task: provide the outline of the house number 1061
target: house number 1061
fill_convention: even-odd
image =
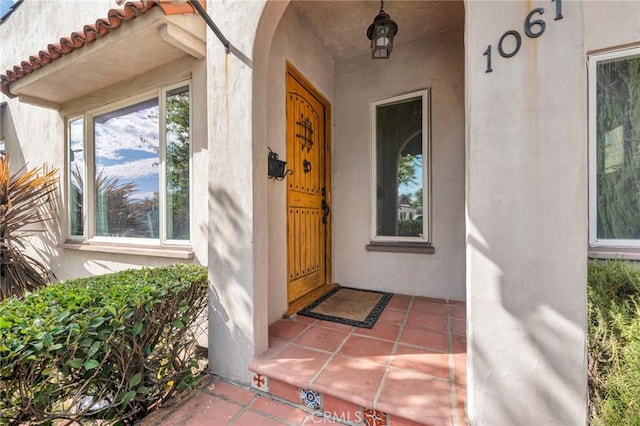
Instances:
[[[510,30],[504,33],[499,40],[497,47],[498,53],[505,58],[510,58],[516,55],[520,50],[522,42],[522,36],[518,31]],[[546,24],[544,20],[540,19],[534,19],[535,16],[544,14],[544,8],[537,8],[529,12],[524,22],[524,33],[530,38],[536,38],[541,36],[546,30]],[[486,73],[492,72],[492,52],[493,46],[489,45],[483,54],[486,58]],[[562,0],[550,0],[555,3],[555,20],[563,19],[562,10]],[[511,37],[513,39],[516,46],[505,52],[504,42]]]

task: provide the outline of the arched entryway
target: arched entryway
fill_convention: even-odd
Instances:
[[[443,377],[464,375],[465,333],[464,310],[465,288],[465,175],[464,6],[462,2],[385,2],[385,10],[398,23],[399,31],[390,60],[372,60],[366,30],[380,9],[377,2],[267,2],[256,35],[253,68],[253,103],[254,161],[265,161],[269,149],[288,161],[296,161],[287,144],[287,66],[291,66],[330,104],[332,120],[329,127],[331,199],[330,204],[331,282],[350,287],[392,292],[399,296],[388,306],[392,312],[380,321],[388,334],[373,337],[374,343],[401,349],[397,357],[418,357],[418,368],[444,364]],[[322,323],[305,324],[304,320],[291,319],[282,335],[282,315],[290,308],[288,295],[287,240],[290,230],[287,220],[287,183],[256,175],[254,181],[258,199],[263,203],[265,215],[257,220],[267,237],[268,298],[262,301],[272,333],[270,350],[252,364],[253,384],[280,396],[288,391],[295,396],[304,382],[313,390],[315,383],[331,402],[336,388],[323,388],[332,367],[331,362],[313,378],[293,377],[294,384],[284,382],[279,374],[296,376],[297,360],[324,365],[324,357],[331,351],[334,360],[342,359],[341,349],[326,347],[319,352],[308,345],[307,336],[318,332],[340,340],[344,351],[367,337],[355,329],[325,328]],[[405,153],[422,164],[414,173],[412,186],[392,178],[393,190],[378,192],[376,174],[385,155],[374,156],[377,136],[372,117],[377,106],[410,101],[422,126],[398,133],[398,147],[409,133],[420,135]],[[387,205],[400,204],[399,194],[413,197],[419,192],[426,194],[417,209],[427,220],[412,239],[377,238],[374,214],[377,197],[387,197]],[[361,408],[393,406],[389,392],[399,378],[382,372],[373,385],[362,390],[363,401],[344,400]],[[461,385],[442,388],[437,397],[447,413],[433,414],[455,422],[464,418],[464,408],[455,402],[465,394]],[[413,341],[410,332],[417,317],[434,319],[436,330],[417,331],[418,336],[432,335],[440,342]],[[286,366],[288,371],[262,378],[265,358]],[[421,415],[432,408],[423,395],[404,399],[417,401]],[[409,419],[412,415],[395,411],[392,416]],[[397,169],[398,155],[388,155]],[[280,363],[276,354],[284,354],[288,361]],[[421,392],[421,383],[406,392]],[[364,356],[376,357],[373,346]]]
[[[399,29],[391,59],[372,61],[365,30],[379,11],[379,4],[372,2],[267,2],[256,35],[253,66],[253,106],[254,156],[259,160],[265,158],[269,148],[286,160],[285,79],[287,62],[297,69],[331,104],[333,120],[330,130],[332,196],[331,215],[332,281],[348,286],[457,300],[465,299],[464,150],[464,2],[385,2],[385,10],[398,23]],[[377,236],[372,235],[372,189],[377,165],[372,164],[371,103],[425,89],[430,91],[429,119],[427,149],[432,155],[416,177],[425,188],[417,184],[402,188],[413,197],[418,188],[429,192],[424,208],[433,219],[429,226],[429,243],[436,253],[430,254],[407,253],[400,248],[383,251],[366,249]],[[268,236],[268,315],[270,324],[287,312],[287,243],[286,184],[256,176],[255,183],[265,202],[265,217],[259,219]]]

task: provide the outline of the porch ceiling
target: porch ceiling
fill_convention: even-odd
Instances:
[[[337,61],[370,52],[369,41],[366,36],[366,30],[380,10],[380,1],[354,1],[348,0],[326,1],[302,1],[292,1],[291,7],[296,8],[300,17],[306,22],[332,58]],[[384,4],[384,9],[398,25],[399,30],[394,43],[397,45],[456,28],[461,28],[464,24],[464,6],[462,1],[421,1],[387,0]]]

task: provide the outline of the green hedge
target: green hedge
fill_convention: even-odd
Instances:
[[[589,392],[591,425],[640,425],[640,264],[622,261],[590,261],[588,271],[589,333]]]
[[[399,220],[398,223],[398,236],[413,236],[411,237],[421,236],[423,233],[423,222],[420,220]]]
[[[45,287],[21,299],[10,298],[0,303],[0,424],[20,424],[25,422],[48,423],[55,419],[108,419],[112,422],[132,421],[145,415],[153,407],[174,393],[196,385],[200,378],[195,360],[196,338],[194,331],[196,321],[202,320],[207,304],[207,272],[204,267],[191,265],[175,265],[154,269],[129,270],[112,274],[73,280]]]

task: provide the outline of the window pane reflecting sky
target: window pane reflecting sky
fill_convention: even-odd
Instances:
[[[159,189],[159,113],[158,98],[150,100],[111,112],[96,116],[94,120],[96,177],[102,172],[104,176],[117,177],[122,183],[129,182],[134,183],[136,187],[132,198],[137,200],[152,199]]]

